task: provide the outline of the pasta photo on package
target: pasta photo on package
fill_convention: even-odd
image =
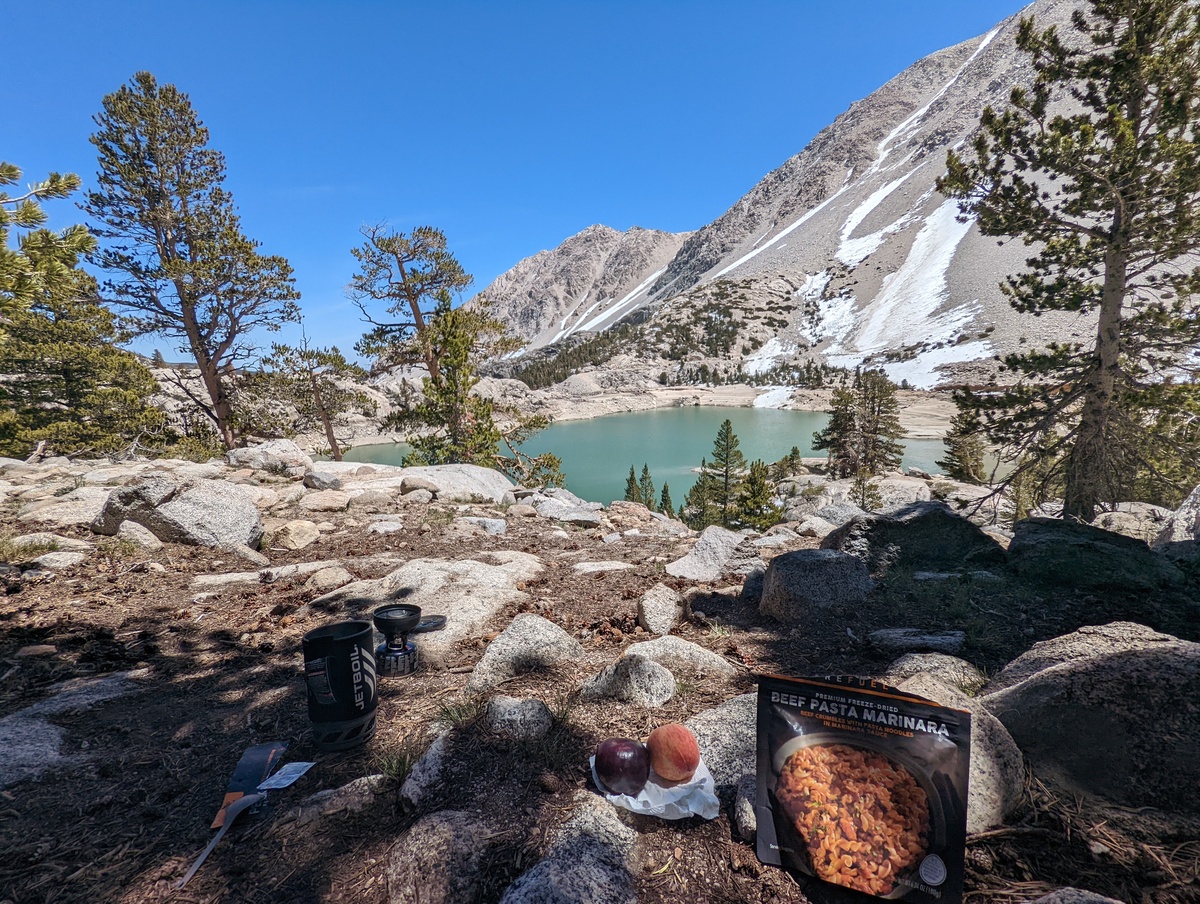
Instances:
[[[883,899],[958,904],[962,896],[971,715],[867,679],[838,677],[799,679],[760,675],[758,696],[757,763],[758,857],[765,863],[782,866],[798,874]]]

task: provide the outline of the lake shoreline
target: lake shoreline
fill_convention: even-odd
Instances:
[[[782,410],[824,412],[830,409],[832,388],[807,389],[780,387],[758,387],[742,384],[715,386],[677,386],[644,385],[634,390],[602,391],[583,395],[561,390],[563,384],[544,390],[532,391],[515,381],[485,380],[480,386],[497,401],[514,405],[523,411],[544,415],[554,421],[588,420],[611,415],[677,407],[771,408]],[[942,439],[956,410],[950,393],[918,390],[898,390],[899,417],[909,439]],[[404,437],[394,432],[380,433],[363,433],[352,436],[348,442],[352,448],[402,442]],[[324,437],[313,435],[315,445],[324,445]]]

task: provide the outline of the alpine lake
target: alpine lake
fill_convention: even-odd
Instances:
[[[769,463],[782,459],[796,445],[805,457],[825,455],[812,449],[813,433],[824,428],[829,416],[823,412],[708,406],[664,408],[578,420],[556,421],[520,447],[531,456],[551,451],[561,458],[567,489],[585,500],[606,503],[623,498],[630,465],[639,479],[644,464],[649,466],[657,497],[666,482],[675,506],[679,505],[696,480],[696,471],[702,458],[711,458],[714,439],[723,420],[730,419],[747,463],[758,458]],[[936,460],[946,453],[941,439],[904,439],[903,465],[937,473]],[[345,460],[366,463],[400,465],[408,445],[385,443],[355,447],[345,454]]]

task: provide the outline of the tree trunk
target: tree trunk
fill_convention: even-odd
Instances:
[[[331,418],[324,403],[319,384],[315,375],[310,369],[309,374],[315,405],[324,429],[325,435],[330,447],[332,460],[339,462],[343,460],[342,453],[334,431]]]
[[[213,410],[215,415],[217,430],[222,442],[227,450],[235,448],[240,440],[233,427],[234,414],[232,404],[225,390],[225,386],[217,367],[212,361],[206,361],[201,367],[201,374],[213,402]]]
[[[1122,310],[1126,287],[1128,254],[1124,242],[1114,242],[1105,254],[1105,271],[1093,366],[1087,378],[1078,430],[1068,459],[1063,517],[1090,523],[1100,503],[1120,501],[1108,498],[1115,483],[1112,440],[1110,433],[1113,400],[1120,369]],[[1115,226],[1121,225],[1119,213]]]

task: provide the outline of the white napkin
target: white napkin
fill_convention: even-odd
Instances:
[[[655,816],[665,819],[682,819],[696,815],[708,820],[716,818],[720,810],[719,800],[715,794],[715,781],[702,758],[692,780],[676,784],[659,784],[659,777],[651,770],[650,777],[640,793],[635,796],[610,793],[599,779],[595,769],[595,755],[589,761],[594,783],[606,799],[615,805],[636,813]]]

